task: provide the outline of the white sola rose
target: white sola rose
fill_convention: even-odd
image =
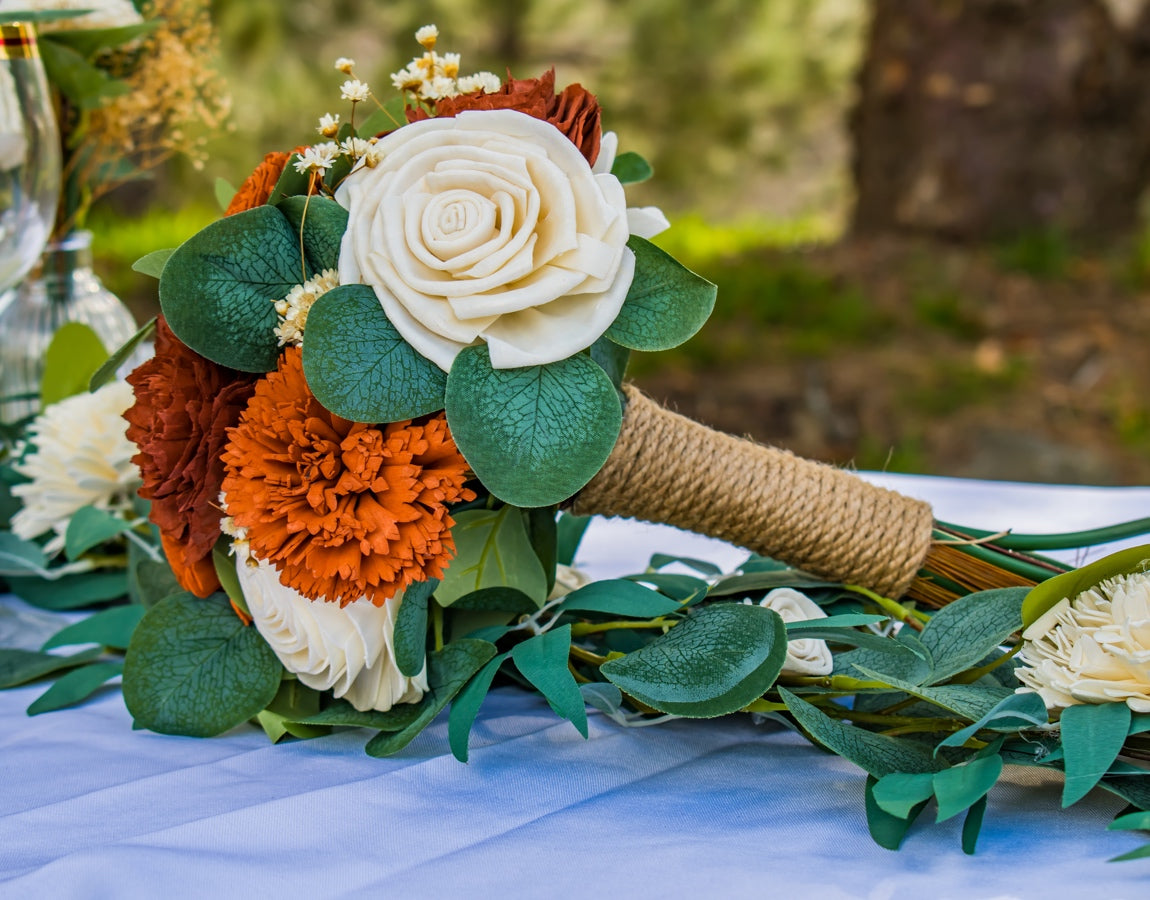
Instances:
[[[634,274],[634,256],[625,245],[630,233],[622,184],[610,173],[595,173],[575,145],[551,124],[514,110],[470,110],[451,118],[432,118],[404,126],[376,143],[372,160],[346,179],[335,197],[350,212],[339,260],[339,282],[370,284],[393,325],[416,350],[446,371],[462,347],[486,341],[494,368],[510,368],[556,362],[589,347],[611,324],[622,306]]]
[[[833,669],[833,658],[825,641],[811,638],[801,638],[788,641],[786,658],[781,671],[790,675],[829,675]],[[773,610],[786,622],[795,622],[827,617],[826,613],[815,602],[799,591],[789,588],[779,588],[771,591],[758,602],[760,606]],[[751,605],[751,600],[744,600],[746,604]]]
[[[249,555],[247,542],[239,539],[233,543],[239,581],[254,624],[287,670],[296,674],[303,684],[319,691],[332,690],[335,698],[344,698],[360,711],[390,709],[394,704],[418,702],[428,688],[426,668],[413,678],[402,674],[395,663],[393,639],[396,615],[401,602],[398,596],[377,607],[365,598],[346,605],[313,601],[281,583],[276,568]]]
[[[1024,664],[1014,671],[1026,687],[1018,690],[1038,692],[1049,710],[1077,704],[1123,701],[1135,712],[1150,713],[1150,573],[1138,572],[1110,578],[1072,598],[1064,598],[1023,632],[1024,644],[1018,658]]]
[[[29,480],[10,489],[24,504],[11,520],[11,529],[17,536],[29,540],[51,531],[55,534],[43,547],[49,555],[63,550],[68,522],[78,509],[89,505],[112,512],[131,513],[133,496],[140,483],[139,473],[131,458],[138,450],[126,436],[127,424],[121,415],[133,402],[132,387],[123,381],[114,381],[94,392],[78,394],[50,405],[29,427],[29,440],[35,449],[13,467]]]

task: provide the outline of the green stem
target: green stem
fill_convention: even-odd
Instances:
[[[1006,549],[1033,551],[1071,549],[1102,544],[1150,533],[1150,517],[1082,531],[1043,535],[1010,533],[999,537],[996,533],[942,522],[935,523],[942,528],[959,532],[981,539],[993,537],[993,544]]]
[[[740,711],[745,712],[758,713],[777,712],[785,712],[787,708],[784,703],[771,702],[764,699],[758,699],[749,704]]]
[[[646,621],[615,621],[599,623],[580,622],[572,625],[572,636],[575,637],[615,630],[638,629],[662,629],[671,626],[672,622],[664,616]]]
[[[433,601],[430,605],[431,609],[435,649],[438,651],[443,649],[445,645],[444,638],[444,617],[443,608]]]
[[[866,597],[876,604],[888,615],[898,621],[902,622],[917,631],[923,631],[924,622],[929,621],[929,617],[908,608],[894,600],[883,596],[867,588],[857,585],[843,585],[846,589]]]
[[[787,679],[790,684],[800,686],[810,686],[826,688],[835,691],[842,691],[849,694],[857,691],[878,689],[888,691],[892,690],[889,685],[878,681],[868,681],[842,675],[833,675],[829,676],[798,676]]]

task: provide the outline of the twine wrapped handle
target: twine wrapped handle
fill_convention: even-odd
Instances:
[[[603,469],[575,497],[570,505],[574,513],[629,517],[670,525],[728,541],[834,581],[861,585],[896,598],[907,591],[931,548],[933,517],[929,504],[868,484],[849,472],[802,459],[789,452],[720,433],[659,406],[631,385],[625,385],[626,405],[621,434]]]

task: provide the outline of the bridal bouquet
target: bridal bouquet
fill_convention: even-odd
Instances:
[[[32,713],[73,704],[122,671],[124,700],[138,726],[164,733],[211,737],[254,719],[275,739],[312,737],[343,726],[370,727],[369,755],[395,754],[449,706],[450,749],[466,761],[470,727],[497,678],[533,689],[586,736],[588,704],[623,725],[747,712],[783,722],[867,771],[867,820],[878,843],[894,848],[930,801],[940,820],[964,814],[963,846],[972,853],[990,792],[1007,762],[1064,770],[1069,804],[1099,784],[1132,804],[1114,827],[1147,828],[1150,805],[1144,766],[1150,752],[1150,548],[1132,549],[1077,571],[1030,553],[1060,539],[983,534],[935,522],[925,504],[861,484],[852,475],[706,430],[660,408],[622,381],[629,351],[674,347],[707,319],[717,291],[648,241],[667,224],[658,210],[628,208],[624,189],[651,169],[601,129],[598,101],[578,84],[557,90],[553,71],[529,80],[461,73],[459,55],[439,52],[433,26],[416,33],[424,51],[392,78],[396,96],[383,103],[341,58],[343,109],[319,117],[309,143],[269,154],[235,192],[224,216],[179,247],[146,256],[136,267],[158,277],[163,316],[136,338],[155,332],[155,356],[119,383],[112,374],[134,346],[122,347],[91,379],[96,392],[68,397],[41,415],[8,467],[21,508],[1,549],[15,592],[40,605],[62,605],[63,577],[43,589],[54,553],[88,568],[68,578],[91,578],[111,551],[126,559],[129,602],[109,606],[54,635],[41,649],[0,653],[0,687],[55,677]],[[570,566],[589,511],[635,515],[717,535],[755,550],[734,574],[694,560],[658,557],[632,577],[590,583]],[[88,472],[68,457],[69,432],[107,469],[91,496],[48,489],[63,465]],[[127,493],[138,476],[150,523],[145,525]],[[1063,547],[1116,535],[1061,535]],[[49,650],[94,644],[67,657]]]

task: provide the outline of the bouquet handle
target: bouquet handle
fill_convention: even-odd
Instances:
[[[788,451],[718,432],[659,406],[632,385],[624,385],[626,404],[620,437],[603,468],[570,502],[574,513],[625,517],[666,524],[731,542],[835,581],[857,584],[893,598],[906,593],[932,546],[933,515],[929,504],[867,483],[848,471],[799,458]]]

